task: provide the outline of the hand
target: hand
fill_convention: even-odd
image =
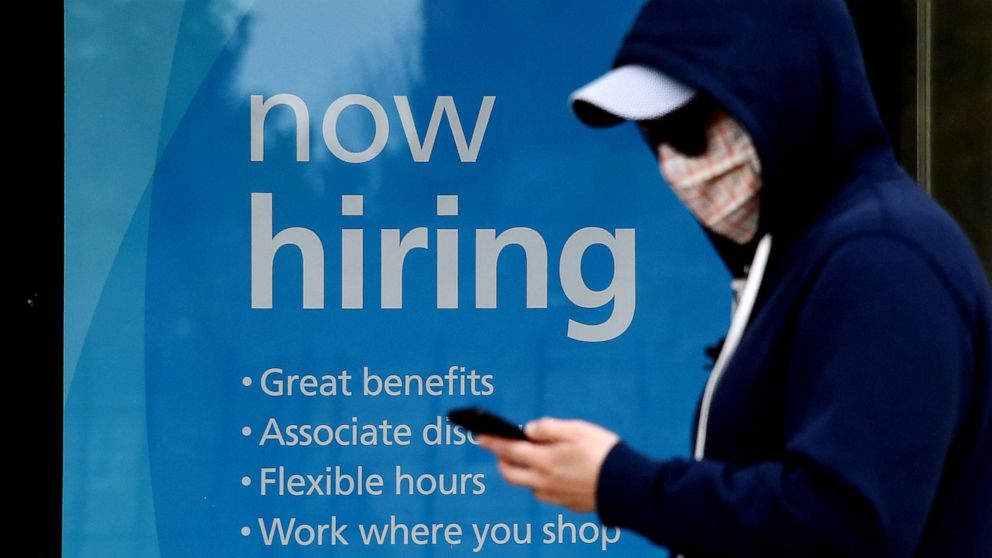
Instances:
[[[619,435],[600,426],[581,420],[566,420],[546,417],[528,423],[524,431],[532,441],[514,440],[483,434],[477,437],[481,446],[493,452],[498,458],[498,468],[505,480],[511,484],[531,488],[535,497],[540,501],[562,505],[576,512],[587,512],[595,510],[596,487],[600,470],[607,454],[619,440]]]

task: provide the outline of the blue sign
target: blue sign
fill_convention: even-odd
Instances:
[[[689,454],[690,419],[706,375],[702,348],[723,333],[730,309],[724,270],[702,232],[661,179],[654,159],[630,125],[604,131],[584,128],[567,107],[568,93],[605,71],[640,2],[498,3],[391,1],[120,3],[82,0],[66,2],[66,175],[64,557],[367,556],[637,556],[657,549],[636,534],[600,525],[597,518],[539,502],[501,479],[492,456],[445,416],[450,408],[480,404],[520,423],[541,416],[576,417],[602,424],[655,457]]]

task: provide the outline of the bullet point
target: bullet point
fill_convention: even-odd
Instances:
[[[248,426],[244,426],[241,431],[244,437],[245,436],[250,436],[252,432],[252,429]]]
[[[242,485],[246,487],[250,485],[251,483],[251,478],[247,475],[242,477],[241,481]]]
[[[243,526],[241,529],[241,535],[246,537],[250,535],[251,533],[251,528],[247,526]]]
[[[247,376],[243,377],[242,382],[243,386],[247,387],[251,386],[252,382],[252,378],[250,376]]]

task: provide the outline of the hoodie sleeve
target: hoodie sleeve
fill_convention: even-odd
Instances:
[[[621,441],[606,455],[597,484],[597,512],[603,524],[629,528],[662,545],[692,556],[911,556],[919,543],[966,395],[972,342],[957,303],[925,259],[900,240],[878,236],[848,241],[830,256],[805,301],[789,362],[783,418],[783,450],[782,459],[737,466],[713,460],[652,460]]]

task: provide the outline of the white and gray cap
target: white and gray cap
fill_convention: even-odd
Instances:
[[[633,64],[618,67],[573,92],[569,98],[570,105],[578,118],[588,125],[594,127],[606,127],[615,125],[627,120],[649,120],[661,117],[687,104],[696,94],[695,90],[652,67]]]

